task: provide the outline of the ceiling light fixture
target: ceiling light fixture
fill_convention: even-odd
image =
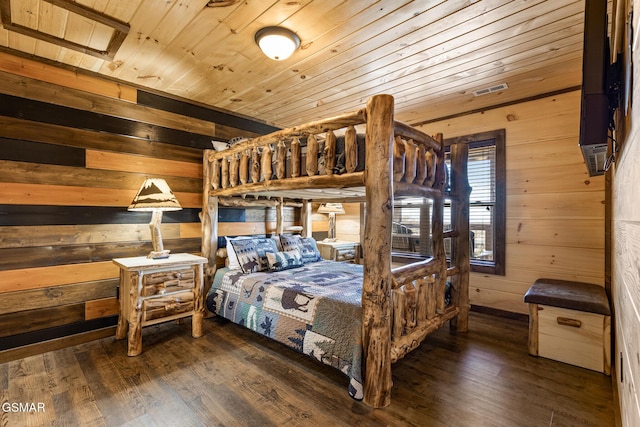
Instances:
[[[255,35],[255,41],[266,56],[275,60],[284,60],[291,56],[296,49],[300,46],[300,39],[294,32],[282,27],[270,26],[258,30]]]

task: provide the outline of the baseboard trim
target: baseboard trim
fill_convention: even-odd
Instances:
[[[104,338],[111,336],[115,336],[115,325],[103,328],[86,332],[45,341],[27,345],[20,347],[0,351],[0,363],[4,363],[64,348]]]
[[[525,314],[512,312],[498,309],[489,307],[475,305],[471,305],[471,311],[490,315],[509,319],[513,320],[524,321],[528,321],[529,316]]]

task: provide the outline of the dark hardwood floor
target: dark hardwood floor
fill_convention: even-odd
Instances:
[[[428,337],[421,347],[393,366],[394,385],[391,406],[375,410],[348,397],[346,376],[240,327],[219,319],[205,319],[204,337],[191,339],[189,321],[180,326],[172,322],[145,328],[143,332],[143,354],[137,357],[126,357],[126,342],[108,338],[6,363],[0,365],[0,426],[46,426],[50,425],[115,426],[315,426],[614,426],[614,415],[611,379],[605,375],[527,354],[527,322],[471,313],[469,334],[454,335],[445,328]],[[31,412],[12,412],[12,403],[33,404]]]

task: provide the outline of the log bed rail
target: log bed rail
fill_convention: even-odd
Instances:
[[[365,108],[355,112],[286,129],[238,143],[223,151],[205,150],[203,162],[204,174],[202,222],[203,233],[202,254],[209,259],[206,283],[209,288],[216,268],[218,206],[271,206],[276,208],[276,232],[282,233],[282,210],[285,205],[302,207],[303,236],[311,236],[311,201],[364,201],[366,222],[363,243],[362,337],[366,371],[364,381],[364,402],[375,408],[390,404],[391,364],[418,346],[427,335],[449,321],[452,328],[465,333],[468,327],[469,243],[469,187],[467,177],[468,145],[462,144],[451,145],[451,175],[448,181],[444,165],[444,149],[442,133],[433,137],[393,119],[393,96],[377,95],[369,99]],[[404,197],[433,199],[432,227],[433,257],[413,264],[391,269],[391,237],[394,200]],[[356,128],[359,124],[365,126],[365,171],[356,171],[358,159]],[[336,174],[336,130],[344,130],[344,172]],[[444,199],[451,200],[451,230],[444,231]],[[445,292],[447,280],[451,283],[451,304],[445,307]],[[446,259],[444,238],[451,238],[451,258]]]

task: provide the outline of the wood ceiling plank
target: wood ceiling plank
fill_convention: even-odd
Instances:
[[[161,57],[166,48],[170,43],[180,32],[185,30],[196,15],[201,12],[206,2],[202,0],[187,2],[178,1],[172,3],[170,9],[158,8],[157,3],[153,2],[154,7],[149,10],[150,14],[145,19],[156,22],[156,26],[147,34],[138,31],[138,42],[128,58],[123,60],[118,54],[116,59],[124,61],[124,66],[118,68],[113,72],[113,76],[144,85],[148,85],[147,81],[153,81],[159,78],[158,73],[158,68],[162,67],[163,61]],[[168,52],[165,61],[170,61],[172,57]]]
[[[323,83],[328,90],[341,91],[334,83],[332,88],[327,86],[328,82],[336,82],[336,78],[351,79],[358,75],[365,74],[381,66],[386,57],[394,62],[400,57],[394,53],[411,45],[414,50],[420,50],[419,42],[424,38],[424,33],[436,35],[438,23],[445,20],[453,25],[460,15],[458,12],[467,4],[463,2],[445,2],[426,11],[412,3],[395,11],[379,23],[369,19],[367,23],[354,26],[359,29],[345,40],[337,40],[325,37],[321,44],[330,46],[336,53],[328,61],[308,60],[304,59],[295,65],[300,74],[293,76],[289,73],[284,81],[275,81],[272,77],[269,82],[277,87],[281,84],[298,93],[300,87],[312,88],[318,83]],[[278,95],[278,91],[272,91],[266,104],[270,105],[274,102],[288,103]],[[264,100],[257,109],[264,110]],[[300,79],[299,75],[305,75],[306,79]],[[360,67],[353,67],[356,62]],[[244,103],[238,107],[245,107]]]
[[[465,16],[460,16],[456,21],[466,28],[461,31],[455,27],[439,32],[442,28],[433,28],[435,35],[412,45],[412,52],[420,52],[402,60],[401,66],[420,64],[422,68],[429,69],[433,60],[438,65],[444,67],[449,65],[436,62],[433,58],[439,53],[448,52],[456,48],[472,45],[476,49],[465,51],[474,55],[480,43],[485,44],[484,37],[492,37],[494,33],[516,26],[522,30],[523,22],[527,22],[530,17],[529,11],[521,11],[511,15],[504,19],[493,20],[490,25],[486,22],[491,18],[484,18],[480,17],[465,21]],[[331,67],[326,67],[322,77],[315,80],[324,83],[318,88],[313,88],[311,83],[306,86],[316,91],[315,95],[304,93],[299,93],[301,101],[322,103],[324,109],[331,109],[323,95],[332,94],[344,98],[343,92],[353,86],[368,90],[368,93],[379,92],[380,81],[372,78],[393,80],[389,76],[393,68],[398,66],[394,55],[390,55],[386,67],[381,58],[371,58],[375,63],[376,70],[366,74],[359,74],[352,76],[347,74],[350,67],[349,62]],[[270,97],[268,106],[264,105],[259,107],[263,114],[272,112],[269,108],[276,109],[283,105],[290,109],[296,106],[296,101],[292,102],[290,97],[279,104],[277,95]],[[510,39],[499,33],[495,40]],[[387,50],[383,49],[376,49],[376,54],[382,54]],[[334,81],[341,81],[341,87],[335,87]],[[540,19],[538,24],[543,25],[546,21]],[[453,17],[448,17],[446,23],[451,22]],[[551,14],[551,23],[556,18]],[[504,8],[514,7],[512,3]],[[414,79],[413,75],[404,79]],[[466,10],[460,13],[470,13]],[[347,85],[346,80],[352,80]],[[551,7],[553,11],[553,5],[544,7]]]
[[[129,22],[143,0],[97,0],[93,6],[95,10],[122,22]],[[111,64],[111,61],[103,60],[96,58],[92,58],[85,55],[79,66],[90,71],[98,72],[106,64]],[[116,52],[121,44],[125,39],[126,35],[121,33],[116,35],[106,49],[110,55],[115,56]],[[116,41],[122,39],[121,43]],[[91,43],[94,43],[93,38]]]
[[[12,31],[9,31],[8,38],[8,46],[12,49],[30,54],[34,54],[35,50],[36,40],[31,37],[16,33]]]
[[[40,1],[38,24],[37,30],[60,38],[64,37],[64,32],[69,12],[46,1]]]
[[[173,90],[189,93],[192,98],[197,98],[197,94],[205,88],[209,104],[216,101],[210,98],[215,93],[230,93],[233,99],[233,90],[227,91],[224,76],[229,75],[236,79],[248,78],[252,81],[260,81],[258,70],[264,57],[260,52],[254,41],[254,35],[256,31],[265,26],[279,24],[289,16],[305,8],[310,2],[297,2],[287,6],[278,2],[265,10],[263,5],[258,9],[250,4],[244,4],[237,9],[224,20],[216,32],[203,41],[200,51],[206,52],[201,60],[206,67],[187,72],[169,86]],[[236,74],[235,69],[248,70],[248,75],[241,76]],[[284,65],[268,60],[273,70]],[[210,48],[213,46],[224,46],[223,52]],[[338,0],[326,1],[325,7],[329,7]]]
[[[396,114],[401,120],[419,122],[444,114],[452,114],[560,89],[562,84],[579,84],[581,63],[577,39],[582,35],[584,0],[499,0],[369,1],[321,0],[240,2],[228,7],[206,8],[206,1],[76,0],[78,7],[85,6],[130,24],[132,29],[113,62],[90,58],[85,54],[51,46],[0,28],[0,45],[113,77],[284,126],[359,108],[372,93],[391,92],[396,98]],[[287,61],[275,62],[264,58],[253,41],[255,30],[273,24],[291,28],[301,36],[303,48]],[[57,35],[66,18],[50,16],[46,0],[12,0],[19,11],[14,13],[29,29],[34,18],[27,11],[38,9],[37,27]],[[480,99],[470,98],[469,91],[508,80],[510,90]],[[78,27],[70,37],[87,39],[91,44],[104,43],[106,38],[96,25],[87,34]],[[557,67],[564,63],[565,77],[550,67]],[[0,0],[0,8],[8,9],[9,0]]]
[[[24,0],[19,2],[10,1],[11,11],[11,21],[16,24],[29,28],[34,29],[38,28],[40,0]]]
[[[80,45],[89,46],[89,42],[92,34],[96,26],[96,22],[74,13],[70,13],[68,17],[67,24],[64,33],[64,39],[76,43]]]
[[[173,61],[167,61],[157,70],[160,77],[157,81],[150,82],[148,86],[165,90],[178,80],[187,72],[197,67],[202,57],[206,55],[216,37],[222,38],[221,33],[231,34],[230,30],[225,24],[225,20],[239,8],[221,8],[206,8],[194,17],[193,21],[168,45],[167,49],[173,52]]]
[[[140,4],[144,2],[144,0],[108,0],[108,1],[102,13],[115,18],[123,22],[130,22],[135,13],[140,6]]]
[[[567,83],[581,81],[582,68],[581,63],[574,60],[560,64],[547,70],[534,70],[519,76],[512,77],[512,85],[508,91],[478,97],[468,94],[458,94],[430,102],[427,100],[415,100],[402,106],[401,110],[398,115],[402,121],[412,123],[446,117],[464,112],[479,110],[505,103],[523,99],[534,93],[543,93],[538,89],[542,86],[549,92],[556,90],[567,89]]]
[[[477,89],[508,81],[509,74],[520,68],[536,66],[542,62],[551,61],[564,55],[574,55],[578,60],[581,56],[582,42],[581,34],[567,37],[561,37],[554,42],[549,41],[546,46],[536,47],[526,43],[510,49],[506,49],[502,58],[493,56],[481,57],[482,51],[477,51],[478,57],[471,61],[460,59],[457,66],[425,68],[414,73],[409,73],[405,76],[396,76],[390,72],[389,83],[381,84],[376,87],[376,91],[392,94],[398,97],[408,92],[416,96],[439,97],[454,91],[470,92],[469,88]],[[346,99],[360,99],[368,97],[371,92],[366,85],[362,90],[358,87],[350,90],[345,88],[342,96],[331,96],[322,99],[323,105],[338,111],[355,108],[354,104],[345,104]],[[299,117],[299,113],[295,109],[288,113],[290,117]],[[282,111],[283,118],[287,118],[286,111]],[[306,108],[298,106],[300,110]]]
[[[421,73],[415,73],[411,75],[412,79],[397,79],[388,84],[379,85],[376,89],[381,92],[394,94],[397,100],[409,101],[418,97],[426,97],[437,98],[451,92],[462,92],[471,93],[464,88],[472,88],[477,89],[501,83],[500,79],[509,84],[511,75],[519,75],[533,68],[539,68],[539,63],[545,63],[547,67],[564,62],[569,58],[580,59],[582,54],[582,35],[575,35],[570,37],[562,38],[558,41],[559,45],[549,44],[553,49],[543,47],[536,49],[527,49],[524,45],[524,51],[518,53],[514,50],[506,50],[512,55],[505,55],[505,59],[499,60],[489,58],[486,63],[473,66],[463,72],[455,72],[455,68],[443,70],[436,74],[428,75]],[[338,110],[355,108],[353,105],[344,104],[344,100],[360,97],[367,97],[367,90],[363,91],[351,91],[345,90],[343,98],[337,98],[327,107]],[[574,81],[568,83],[566,87],[573,86],[578,83]],[[400,85],[396,85],[403,80],[408,82]],[[290,115],[297,116],[294,110]]]
[[[45,1],[41,1],[39,11],[39,20],[37,30],[60,38],[64,37],[64,32],[69,12]],[[57,60],[61,47],[55,45],[41,40],[37,40],[35,54],[38,56],[53,60]]]
[[[234,8],[205,8],[197,17],[187,33],[191,39],[191,43],[187,44],[189,52],[178,54],[179,46],[185,46],[180,37],[172,48],[176,51],[175,58],[184,58],[176,62],[174,67],[165,67],[161,70],[162,78],[150,83],[153,87],[163,90],[169,90],[173,93],[190,93],[189,88],[193,83],[194,72],[198,75],[218,74],[238,51],[233,47],[234,39],[240,37],[237,29],[251,21],[264,12],[264,4],[248,3],[244,2]],[[202,33],[202,37],[197,37],[202,19],[205,23],[205,28],[212,29],[207,33]],[[210,51],[215,51],[215,58],[210,57]],[[215,24],[207,25],[211,19],[215,19]],[[224,46],[223,50],[215,49],[215,46]],[[198,77],[199,80],[207,77]]]
[[[101,68],[100,72],[111,77],[117,77],[123,72],[122,68],[135,67],[134,63],[134,59],[140,48],[146,46],[145,42],[150,40],[149,36],[163,19],[171,10],[174,3],[178,0],[171,0],[160,2],[151,2],[140,0],[137,2],[139,6],[129,21],[132,30],[120,48],[114,59],[111,63],[105,63]]]
[[[207,86],[216,85],[234,93],[232,98],[250,102],[254,99],[246,91],[253,87],[257,97],[261,99],[265,96],[271,98],[277,91],[270,89],[279,87],[276,83],[271,83],[278,77],[280,81],[289,79],[288,86],[293,88],[301,82],[308,83],[303,66],[307,63],[315,64],[326,61],[326,57],[317,55],[318,52],[337,49],[332,45],[341,40],[363,32],[360,27],[365,26],[380,17],[380,10],[390,13],[394,23],[400,23],[407,20],[415,11],[402,8],[403,3],[385,0],[358,11],[354,11],[349,4],[344,3],[334,8],[324,22],[330,22],[330,26],[318,27],[292,19],[285,20],[283,25],[297,30],[302,39],[304,55],[297,53],[301,58],[291,57],[292,61],[273,62],[262,55],[252,41],[253,37],[244,37],[251,41],[245,50],[252,52],[250,75],[239,76],[235,73],[218,73],[212,82],[198,82],[194,84],[205,90],[192,95],[196,100],[199,96],[212,98],[206,92]],[[305,8],[298,19],[311,16],[315,17],[319,13],[316,8]],[[370,28],[358,43],[365,43],[372,37]],[[256,85],[239,85],[238,82],[246,78],[255,81]],[[227,68],[242,70],[247,68],[233,62]],[[210,101],[224,104],[230,102],[219,97]],[[332,59],[339,55],[338,50],[330,55]],[[315,2],[312,6],[326,6],[322,3]],[[334,61],[323,66],[335,66]],[[241,59],[248,60],[245,56],[237,56]],[[260,28],[255,26],[254,31]],[[382,31],[381,28],[374,31]]]

